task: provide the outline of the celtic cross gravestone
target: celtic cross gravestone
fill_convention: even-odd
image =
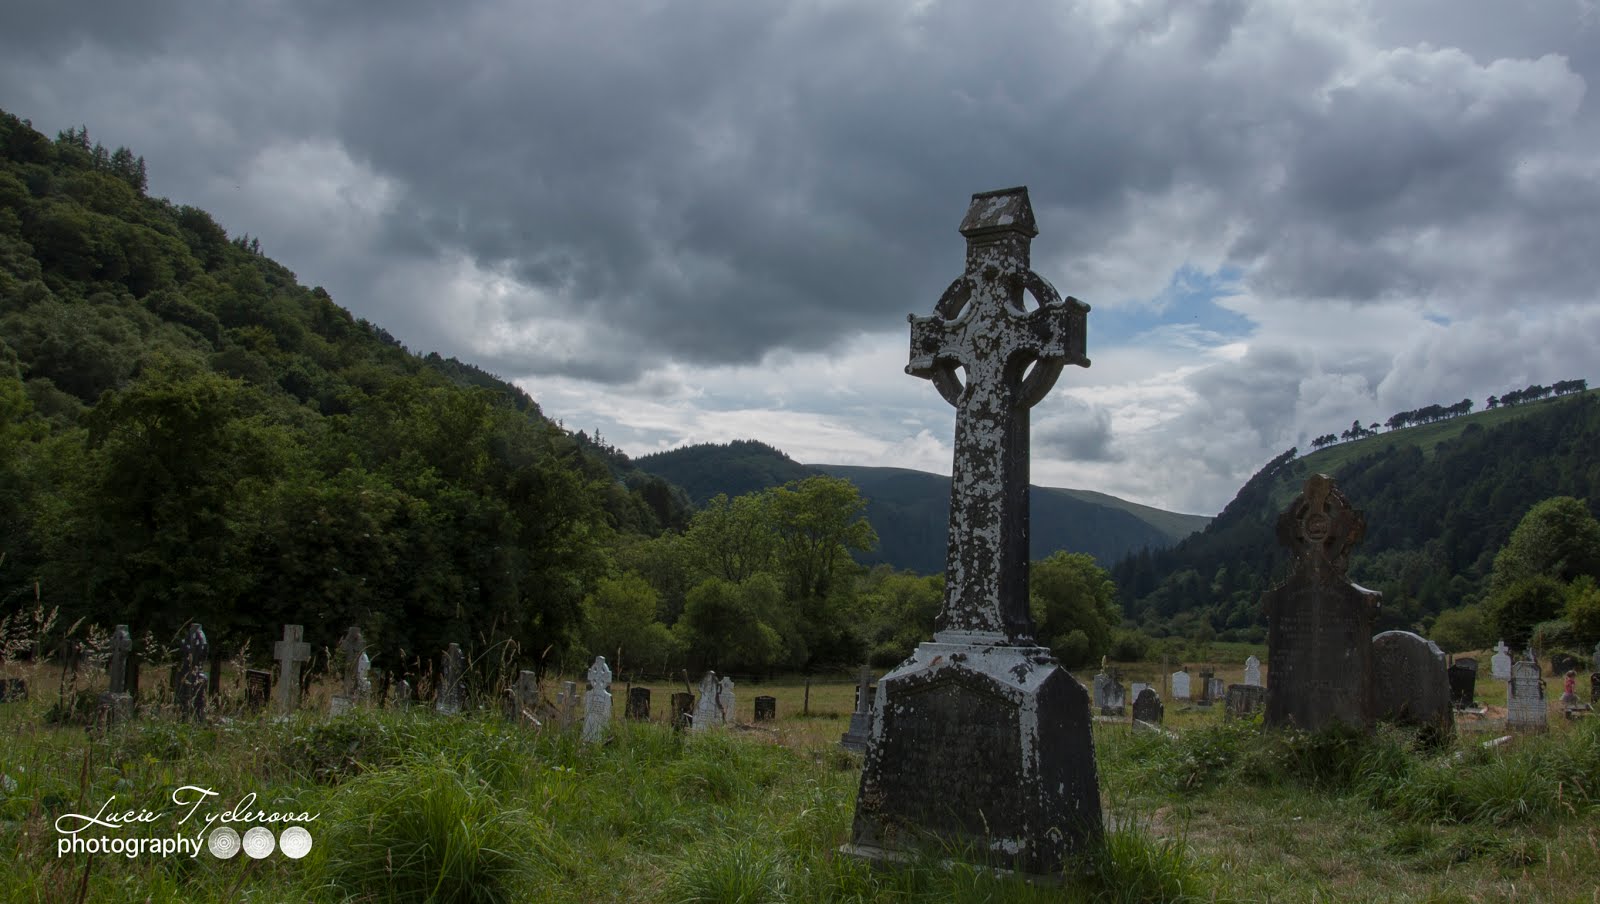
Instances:
[[[1364,514],[1354,509],[1329,476],[1318,474],[1309,477],[1299,497],[1281,514],[1276,525],[1279,542],[1291,549],[1293,559],[1288,579],[1264,593],[1263,608],[1267,618],[1270,676],[1264,721],[1270,727],[1290,726],[1316,732],[1337,722],[1365,730],[1373,725],[1375,707],[1372,626],[1380,595],[1346,579],[1349,556],[1366,532]]]
[[[110,657],[108,662],[109,690],[100,697],[99,704],[107,724],[113,724],[131,719],[133,712],[133,698],[127,691],[127,671],[129,654],[132,650],[131,634],[127,625],[117,625],[110,640]]]
[[[1086,304],[1063,297],[1030,267],[1030,244],[1037,231],[1026,188],[974,194],[960,230],[967,241],[966,270],[942,295],[932,317],[911,317],[911,351],[907,374],[928,379],[957,412],[944,597],[933,640],[919,645],[911,657],[880,680],[848,852],[888,860],[914,848],[976,847],[1001,865],[1031,873],[1050,873],[1103,829],[1086,690],[1035,641],[1029,608],[1028,550],[1029,414],[1069,364],[1085,366]]]

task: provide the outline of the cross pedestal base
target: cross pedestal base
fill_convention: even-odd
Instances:
[[[1103,830],[1087,691],[1041,647],[980,643],[931,642],[920,644],[912,657],[881,679],[848,853],[878,859],[919,851],[946,855],[958,851],[992,865],[1038,876],[1061,871],[1066,856],[1100,835]]]

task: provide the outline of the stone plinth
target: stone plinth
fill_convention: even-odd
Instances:
[[[633,687],[628,690],[625,711],[626,718],[633,721],[646,721],[650,718],[651,698],[651,692],[649,688],[643,687]]]
[[[1259,685],[1245,684],[1228,685],[1225,695],[1225,716],[1230,717],[1240,717],[1252,715],[1264,707],[1267,699],[1267,689]]]
[[[997,865],[1033,873],[1059,871],[1065,854],[1102,830],[1097,775],[1090,733],[1089,696],[1085,689],[1051,658],[1047,648],[936,643],[921,644],[911,658],[879,681],[877,712],[858,796],[852,852],[869,856],[925,846],[935,851],[968,845]]]

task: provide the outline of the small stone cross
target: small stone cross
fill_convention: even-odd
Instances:
[[[865,714],[871,710],[871,704],[868,698],[872,677],[871,666],[863,665],[860,670],[858,680],[856,712]]]
[[[126,693],[126,676],[128,656],[132,648],[132,642],[128,625],[117,625],[110,642],[109,679],[110,684],[109,692],[113,694]]]
[[[283,630],[283,639],[274,643],[274,657],[280,664],[278,691],[276,698],[277,709],[282,714],[288,714],[294,710],[298,702],[300,664],[310,660],[311,651],[309,643],[303,641],[303,625],[284,625]]]
[[[1033,623],[1029,613],[1028,538],[1030,409],[1050,391],[1066,364],[1089,366],[1085,353],[1087,304],[1063,297],[1030,267],[1030,243],[1038,232],[1025,187],[975,194],[959,230],[967,240],[966,272],[947,288],[930,317],[911,316],[911,348],[907,374],[931,380],[943,398],[957,409],[944,602],[934,638],[942,642],[1032,643]],[[1037,299],[1038,307],[1030,312],[1025,305],[1025,292]]]

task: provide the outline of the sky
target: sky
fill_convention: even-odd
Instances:
[[[48,134],[83,124],[93,140],[145,156],[151,193],[209,210],[231,234],[257,236],[264,252],[418,352],[458,357],[519,384],[568,429],[586,429],[634,456],[694,443],[758,438],[807,463],[886,465],[949,473],[955,415],[929,382],[908,376],[909,314],[927,314],[964,263],[959,224],[972,193],[1026,184],[1039,222],[1032,267],[1060,291],[1088,303],[1088,368],[1068,368],[1032,414],[1034,483],[1094,490],[1173,510],[1214,515],[1270,457],[1315,437],[1413,408],[1569,378],[1593,379],[1600,310],[1600,114],[1589,87],[1600,78],[1600,8],[1594,0],[1015,0],[1002,4],[924,0],[567,0],[340,0],[12,0],[0,5],[0,106]]]

